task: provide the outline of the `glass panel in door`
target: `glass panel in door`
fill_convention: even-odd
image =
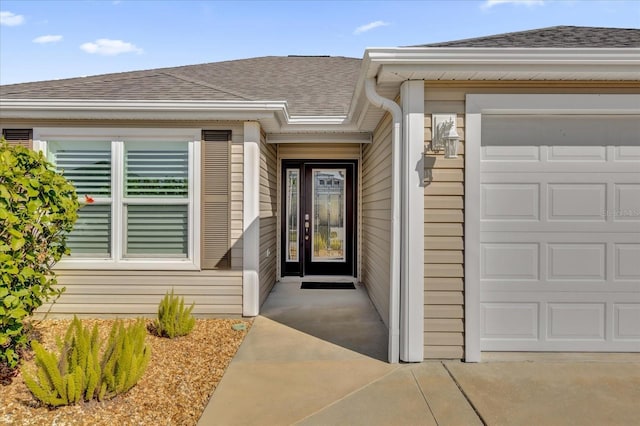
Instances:
[[[345,262],[345,216],[346,206],[345,187],[346,169],[312,169],[312,203],[313,231],[311,235],[312,241],[312,262]]]
[[[285,241],[286,239],[286,262],[297,262],[299,259],[299,234],[298,230],[299,208],[299,169],[286,169],[286,198],[285,202],[286,206],[285,210],[286,218]]]
[[[300,275],[302,272],[302,262],[304,257],[303,248],[303,243],[304,233],[301,227],[301,216],[303,207],[304,193],[304,174],[300,162],[288,161],[284,161],[281,176],[281,237],[280,235],[281,246],[280,250],[282,274],[285,276]]]

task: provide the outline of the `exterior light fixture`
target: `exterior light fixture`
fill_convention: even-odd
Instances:
[[[460,138],[456,129],[456,114],[434,114],[433,119],[432,128],[433,132],[431,146],[432,151],[437,152],[444,151],[444,159],[457,158],[458,147]]]

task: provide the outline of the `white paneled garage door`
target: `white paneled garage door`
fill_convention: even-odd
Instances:
[[[640,351],[640,115],[483,115],[480,158],[480,350],[571,351]]]

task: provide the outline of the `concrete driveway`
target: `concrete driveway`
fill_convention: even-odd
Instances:
[[[457,361],[427,362],[419,364],[389,364],[384,362],[386,351],[386,332],[364,290],[300,291],[299,285],[279,283],[263,306],[263,315],[256,318],[252,327],[213,395],[199,422],[200,426],[217,425],[459,425],[635,425],[640,424],[640,354],[513,354],[483,353],[483,363],[468,364]]]
[[[640,354],[530,354],[514,355],[511,360],[508,355],[489,354],[487,362],[472,364],[456,362],[444,362],[445,366],[486,425],[640,425]]]

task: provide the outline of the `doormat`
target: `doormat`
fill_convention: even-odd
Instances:
[[[301,289],[319,289],[334,290],[351,289],[355,289],[354,283],[346,282],[302,282]]]

